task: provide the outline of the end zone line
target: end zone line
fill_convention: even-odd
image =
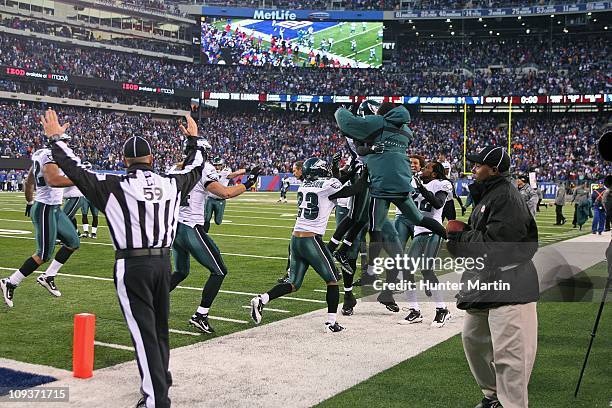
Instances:
[[[196,332],[186,331],[174,329],[169,329],[169,332],[172,333],[187,335],[195,336],[199,336],[202,334]]]

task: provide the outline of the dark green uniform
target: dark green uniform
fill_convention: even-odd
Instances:
[[[406,217],[401,214],[397,214],[394,221],[394,226],[397,232],[401,247],[405,248],[409,238],[413,236],[414,226]]]
[[[62,209],[64,213],[68,216],[68,218],[72,220],[76,215],[79,209],[82,209],[83,203],[87,200],[83,197],[73,197],[69,198],[66,198],[64,205]]]
[[[312,237],[300,237],[292,236],[290,245],[291,249],[290,262],[290,282],[297,290],[301,287],[306,271],[310,265],[321,277],[326,283],[337,282],[337,273],[333,259],[331,254],[323,242],[321,236],[317,235]]]
[[[193,228],[189,226],[179,222],[176,235],[173,245],[174,271],[184,279],[190,273],[190,254],[203,266],[210,270],[211,274],[223,276],[227,275],[227,269],[224,263],[218,248],[211,238],[205,233],[201,225],[197,225]]]
[[[31,209],[32,219],[35,229],[35,237],[37,245],[36,255],[41,258],[44,262],[50,260],[54,252],[56,241],[59,238],[64,245],[74,250],[78,249],[80,245],[80,241],[73,224],[66,214],[61,210],[60,205],[52,205],[41,203],[36,201]]]
[[[99,213],[99,211],[96,207],[91,204],[87,198],[84,198],[82,205],[82,214],[86,216],[89,212],[91,209],[92,216],[97,217]]]
[[[208,197],[206,201],[205,214],[205,220],[208,225],[214,214],[214,220],[217,225],[221,225],[223,218],[226,200],[222,199],[218,199],[210,197]]]

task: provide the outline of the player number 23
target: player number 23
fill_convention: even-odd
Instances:
[[[148,201],[156,200],[160,200],[163,196],[163,190],[159,187],[144,187],[143,190],[144,198]]]
[[[313,193],[306,193],[305,197],[306,203],[306,208],[301,208],[302,201],[304,200],[304,196],[302,192],[298,192],[298,206],[300,207],[298,210],[298,217],[304,216],[305,219],[310,220],[315,220],[318,216],[319,213],[318,198],[317,194]]]

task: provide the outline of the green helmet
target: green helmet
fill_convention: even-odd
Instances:
[[[212,162],[214,166],[220,166],[224,164],[225,162],[223,158],[219,156],[215,156],[217,157],[214,157],[213,162]]]
[[[315,157],[312,158],[310,158],[304,162],[302,170],[302,175],[305,180],[313,180],[318,178],[331,177],[331,171],[326,161]]]

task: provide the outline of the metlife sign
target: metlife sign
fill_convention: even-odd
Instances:
[[[332,11],[312,10],[302,9],[298,10],[284,9],[263,9],[245,8],[215,7],[203,6],[201,12],[203,16],[234,18],[247,18],[259,20],[275,20],[279,21],[288,20],[314,20],[318,21],[322,20],[337,21],[382,21],[384,16],[383,11]]]

